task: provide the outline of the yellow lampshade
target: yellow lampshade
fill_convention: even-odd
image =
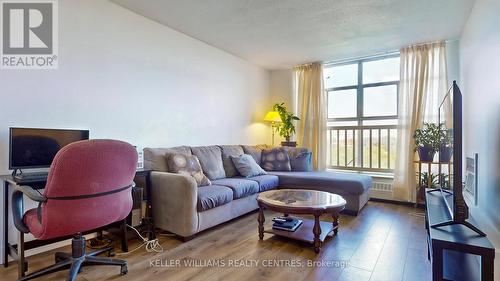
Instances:
[[[264,120],[264,121],[271,122],[282,122],[281,118],[278,112],[276,111],[270,111],[265,115]]]

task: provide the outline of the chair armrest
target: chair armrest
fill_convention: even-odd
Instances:
[[[152,186],[151,190],[153,217],[155,226],[174,233],[181,236],[186,237],[190,236],[198,232],[197,192],[198,187],[193,177],[184,175],[156,171],[151,173],[151,182]]]
[[[18,230],[24,233],[28,233],[29,231],[28,227],[23,223],[24,208],[23,195],[25,195],[32,200],[41,203],[45,202],[46,198],[38,192],[29,186],[15,186],[12,196],[12,206],[13,220],[15,225]]]

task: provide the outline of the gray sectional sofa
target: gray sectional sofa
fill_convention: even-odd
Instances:
[[[156,227],[173,233],[183,238],[188,239],[199,232],[247,213],[258,209],[256,198],[259,193],[270,189],[281,188],[311,189],[332,192],[343,196],[347,200],[346,213],[357,214],[368,201],[370,189],[372,185],[371,177],[362,175],[332,172],[268,172],[268,174],[247,178],[241,177],[235,169],[229,157],[244,154],[250,154],[259,164],[261,160],[261,152],[266,146],[260,145],[256,146],[223,145],[219,146],[189,147],[185,146],[170,148],[144,148],[144,167],[153,170],[151,174],[153,219]],[[199,160],[204,173],[210,178],[212,185],[198,187],[193,177],[180,174],[169,173],[166,157],[170,153],[195,154]],[[290,155],[297,153],[297,149],[287,149]]]

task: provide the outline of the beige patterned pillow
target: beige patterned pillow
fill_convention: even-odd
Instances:
[[[202,170],[200,163],[198,159],[195,155],[188,155],[180,153],[170,153],[166,155],[169,172],[176,173],[184,175],[191,176],[196,180],[198,186],[204,186],[211,185],[211,181],[206,177]]]

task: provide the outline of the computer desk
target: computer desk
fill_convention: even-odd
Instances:
[[[4,261],[4,267],[8,267],[8,258],[11,257],[16,261],[20,259],[24,259],[24,254],[19,255],[19,250],[25,251],[72,238],[72,236],[43,240],[34,240],[24,242],[24,234],[20,233],[17,244],[9,244],[9,215],[11,212],[9,205],[9,197],[11,186],[15,186],[28,185],[35,189],[43,189],[46,184],[46,179],[26,180],[21,180],[17,179],[12,175],[0,175],[0,180],[4,182],[4,195],[3,206],[4,212],[3,216],[4,238],[4,250],[2,254]],[[145,182],[145,190],[143,198],[146,200],[146,212],[142,222],[147,229],[149,234],[149,239],[153,239],[155,235],[154,232],[154,225],[152,217],[151,202],[151,177],[150,179],[151,170],[145,169],[141,169],[136,171],[135,179],[139,178],[143,178]],[[126,231],[123,231],[121,245],[122,251],[126,252],[128,249]],[[110,227],[108,226],[87,232],[84,234],[99,232]],[[24,265],[24,270],[27,270],[28,266],[26,260],[20,263]],[[19,242],[22,242],[21,249],[19,249]],[[121,227],[125,227],[125,225],[121,225]]]

